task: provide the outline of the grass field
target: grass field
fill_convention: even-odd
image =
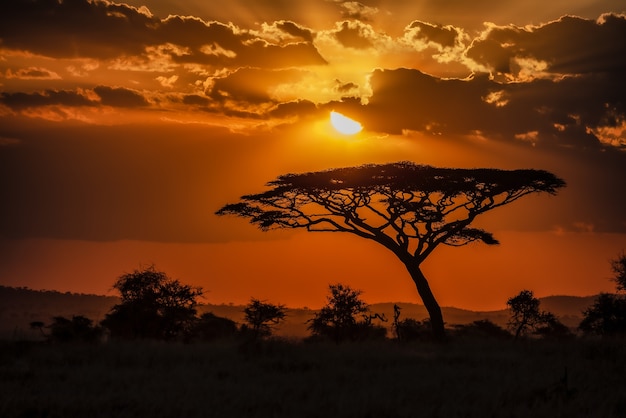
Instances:
[[[190,345],[147,342],[92,345],[54,345],[8,342],[0,344],[0,417],[342,417],[626,417],[626,344],[622,341],[515,342],[511,341],[453,341],[444,345],[424,343],[402,345],[392,341],[352,344],[303,343],[275,340],[256,346],[247,346],[234,341]]]

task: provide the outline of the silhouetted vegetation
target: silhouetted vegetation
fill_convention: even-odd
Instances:
[[[378,165],[371,164],[362,166],[299,174],[285,174],[268,183],[271,189],[262,193],[243,196],[239,203],[225,205],[216,214],[221,215],[230,214],[245,217],[263,230],[275,228],[304,228],[309,231],[328,231],[349,233],[377,242],[394,253],[406,267],[429,314],[432,331],[435,338],[441,340],[445,338],[444,322],[440,307],[433,294],[420,266],[438,245],[461,246],[478,240],[490,245],[499,243],[490,232],[470,226],[477,216],[495,208],[509,204],[528,194],[543,192],[553,194],[566,185],[564,181],[548,172],[535,170],[460,169],[438,168],[406,162]]]
[[[70,319],[60,316],[54,317],[52,322],[48,327],[50,330],[48,337],[50,341],[55,342],[67,343],[72,342],[82,342],[95,343],[99,341],[103,333],[103,329],[99,325],[94,325],[92,320],[81,315],[77,315]]]
[[[539,309],[540,303],[539,299],[535,298],[532,291],[528,290],[522,290],[519,294],[508,299],[507,302],[511,315],[508,325],[513,332],[514,338],[517,339],[531,332],[535,332],[541,328],[544,334],[548,333],[551,329],[560,327],[558,321],[552,313],[541,311]]]
[[[336,342],[351,340],[381,339],[385,338],[386,332],[385,328],[372,324],[372,319],[379,319],[385,321],[386,319],[377,314],[371,314],[368,306],[360,297],[362,292],[340,284],[329,285],[330,294],[326,303],[310,322],[309,328],[315,337],[328,338]]]
[[[235,336],[238,332],[237,323],[231,319],[218,316],[210,312],[208,312],[203,314],[194,321],[187,339],[193,341],[197,341],[208,342]]]
[[[626,255],[623,251],[619,256],[611,260],[611,269],[614,274],[613,280],[615,281],[617,290],[618,292],[622,291],[626,291]]]
[[[579,329],[586,334],[592,334],[611,337],[618,336],[626,336],[626,298],[620,295],[604,293],[598,297],[593,305],[584,312],[584,317],[580,324]]]
[[[119,291],[121,296],[121,303],[115,305],[102,322],[103,326],[109,330],[112,338],[134,339],[139,338],[170,340],[178,339],[188,334],[195,321],[197,298],[202,295],[202,289],[183,284],[170,278],[164,273],[156,270],[154,266],[144,269],[122,275],[115,283],[113,287]]]
[[[454,335],[458,337],[477,339],[493,339],[506,340],[512,338],[512,335],[505,329],[490,321],[485,319],[486,320],[478,320],[468,324],[458,324],[454,326]]]
[[[626,336],[626,296],[620,293],[626,289],[626,256],[623,252],[616,258],[611,260],[611,268],[614,274],[613,281],[615,281],[618,294],[603,293],[598,296],[593,305],[583,312],[583,319],[579,325],[579,329],[588,335],[598,335],[606,337],[621,337]]]
[[[395,336],[398,341],[408,342],[415,341],[423,341],[432,340],[432,332],[430,332],[431,328],[429,320],[419,321],[415,319],[411,318],[400,319],[401,313],[401,309],[399,305],[394,304],[394,317],[392,325],[392,329]]]
[[[244,335],[251,334],[253,339],[265,338],[271,336],[273,330],[279,323],[285,319],[286,315],[286,309],[284,305],[277,305],[265,302],[252,298],[250,302],[244,309],[246,324],[243,325],[241,331]]]

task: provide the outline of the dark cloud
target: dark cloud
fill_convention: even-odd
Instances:
[[[21,92],[7,93],[9,92],[0,93],[0,102],[15,110],[20,110],[28,108],[55,105],[70,106],[74,107],[79,106],[94,106],[98,104],[92,101],[82,94],[74,91],[54,90],[47,90],[42,92],[28,93]]]
[[[24,68],[13,71],[11,69],[7,69],[5,77],[9,79],[14,78],[25,80],[32,80],[36,79],[45,80],[49,80],[60,79],[59,75],[53,71],[49,70],[45,68],[37,67],[27,67],[29,68]]]
[[[150,103],[138,92],[124,88],[115,88],[107,86],[98,86],[94,88],[94,92],[101,98],[101,103],[104,105],[118,107],[137,107],[146,106]]]
[[[336,39],[344,46],[346,47],[358,49],[364,49],[372,47],[373,45],[372,41],[365,34],[363,30],[364,26],[357,22],[344,21],[342,22],[339,30],[335,34]]]
[[[304,42],[313,42],[313,32],[309,29],[290,21],[280,20],[282,21],[276,22],[276,27],[285,32],[295,37],[301,38]]]
[[[292,117],[306,118],[309,115],[319,114],[317,106],[313,103],[309,101],[305,100],[300,100],[296,101],[283,103],[278,104],[275,108],[270,111],[269,115],[272,117],[281,118],[282,119]]]
[[[185,95],[182,99],[182,103],[190,105],[201,106],[207,106],[210,102],[210,101],[207,97],[194,94],[195,95]]]
[[[239,101],[256,105],[264,103],[273,103],[276,101],[271,98],[269,92],[271,88],[284,83],[295,83],[299,81],[305,73],[299,70],[270,70],[254,68],[242,68],[220,78],[216,78],[210,90],[207,94],[213,99],[217,101]]]
[[[153,19],[128,6],[98,1],[90,2],[86,0],[61,1],[41,0],[7,0],[0,3],[0,35],[4,47],[26,50],[39,54],[58,57],[113,57],[119,55],[122,51],[126,53],[140,53],[146,45],[151,45],[154,31],[148,29],[156,23]]]
[[[445,47],[454,47],[459,35],[458,30],[450,26],[433,25],[429,23],[418,21],[413,21],[408,27],[408,29],[416,29],[415,38],[427,42],[433,42]]]
[[[626,73],[626,15],[605,14],[597,22],[567,15],[556,21],[534,28],[506,26],[493,28],[484,39],[475,41],[467,52],[467,56],[499,73],[517,78],[520,70],[519,60],[531,59],[546,64],[543,71],[559,74],[583,74],[603,72],[622,74]]]
[[[392,133],[399,133],[405,129],[442,134],[458,134],[467,135],[477,132],[508,140],[514,140],[529,132],[537,132],[537,141],[549,146],[601,147],[601,140],[593,136],[589,131],[602,126],[617,126],[626,116],[626,91],[615,87],[621,80],[603,74],[574,77],[556,81],[539,79],[524,83],[499,83],[484,75],[479,75],[467,80],[450,79],[446,80],[427,75],[417,70],[401,69],[397,70],[376,70],[371,79],[373,94],[364,110],[372,129]]]
[[[8,0],[0,4],[0,36],[4,47],[30,51],[42,55],[60,58],[76,58],[80,57],[107,58],[134,56],[145,54],[147,48],[168,44],[189,49],[183,53],[170,53],[174,61],[229,66],[255,65],[273,68],[326,63],[311,43],[312,34],[304,28],[289,22],[282,22],[282,29],[289,33],[296,33],[306,41],[299,44],[283,46],[269,45],[264,41],[255,42],[255,37],[244,30],[239,30],[231,25],[214,22],[206,22],[196,17],[174,16],[161,19],[149,15],[134,7],[103,1],[76,0],[59,2],[44,0]]]

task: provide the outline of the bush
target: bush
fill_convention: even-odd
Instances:
[[[604,293],[599,295],[594,304],[583,313],[584,317],[579,326],[580,330],[587,335],[592,334],[610,337],[621,336],[626,336],[626,298],[612,294]]]
[[[102,322],[103,326],[109,329],[112,337],[126,339],[147,338],[145,339],[173,340],[187,335],[195,319],[196,312],[197,298],[202,295],[202,289],[182,284],[151,266],[143,270],[122,275],[114,284],[114,288],[120,292],[122,300],[120,304],[115,305]]]
[[[196,341],[201,341],[206,342],[224,338],[228,338],[234,336],[237,332],[237,324],[232,319],[217,316],[210,312],[202,314],[193,324],[188,339]]]
[[[310,322],[309,328],[314,338],[331,339],[335,342],[377,339],[384,339],[387,331],[384,327],[372,325],[371,320],[374,317],[385,320],[381,315],[370,315],[368,305],[360,297],[361,291],[352,289],[339,283],[333,285],[329,285],[330,295],[327,303],[315,316]],[[360,315],[364,318],[361,322],[356,318]]]
[[[485,319],[475,321],[469,324],[461,324],[453,326],[455,329],[454,334],[460,337],[498,339],[504,340],[505,339],[509,339],[513,336],[508,331],[489,320]]]
[[[68,319],[62,316],[57,316],[53,318],[53,322],[47,327],[51,330],[47,337],[51,342],[59,342],[63,343],[76,342],[83,342],[94,343],[99,341],[103,333],[103,329],[98,326],[94,326],[92,320],[81,315]]]

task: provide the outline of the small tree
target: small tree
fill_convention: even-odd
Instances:
[[[103,326],[109,329],[112,337],[127,338],[145,338],[169,340],[184,336],[193,324],[196,313],[197,298],[202,295],[202,288],[182,284],[177,280],[170,279],[164,272],[157,271],[153,265],[145,269],[122,275],[116,282],[113,287],[119,291],[121,296],[121,303],[114,306],[102,322]]]
[[[613,280],[616,282],[617,291],[626,291],[626,255],[623,251],[620,255],[610,261],[611,265],[611,269],[614,274]]]
[[[472,321],[474,322],[467,324],[459,324],[454,326],[456,335],[460,337],[487,339],[510,339],[511,335],[509,332],[498,325],[487,319]]]
[[[592,334],[609,337],[620,336],[626,336],[626,298],[614,294],[602,293],[595,301],[593,305],[583,312],[583,319],[578,328],[586,334]]]
[[[601,293],[592,306],[583,312],[583,319],[578,328],[586,334],[595,334],[605,336],[626,336],[626,297],[621,294],[617,294]],[[610,261],[612,270],[614,274],[613,281],[615,281],[617,292],[626,291],[626,255],[623,251],[619,256]]]
[[[245,316],[245,320],[255,339],[271,336],[273,330],[279,323],[285,319],[286,315],[286,307],[283,305],[276,305],[269,303],[263,302],[257,299],[252,298],[250,302],[244,309]]]
[[[232,319],[217,316],[211,312],[202,314],[194,323],[189,338],[193,340],[208,341],[213,341],[217,339],[232,337],[237,333],[237,324]]]
[[[516,339],[530,331],[535,331],[539,326],[548,324],[554,318],[553,314],[539,310],[540,300],[534,297],[533,292],[529,290],[522,290],[517,296],[507,299],[507,305],[509,308],[511,315],[508,325],[510,329],[514,332],[514,338]]]
[[[543,324],[536,329],[535,333],[545,339],[560,340],[569,339],[575,337],[574,333],[553,314],[549,312],[544,314],[544,320]]]
[[[445,339],[444,321],[440,307],[421,268],[422,264],[439,245],[460,246],[473,242],[498,243],[491,233],[470,226],[480,214],[511,203],[529,194],[544,192],[553,194],[566,185],[564,181],[548,172],[536,170],[461,169],[439,168],[406,162],[399,163],[342,168],[310,173],[282,175],[268,184],[272,189],[262,193],[243,196],[240,203],[228,204],[215,213],[219,215],[233,214],[247,218],[263,230],[278,228],[302,228],[312,232],[345,232],[376,242],[392,252],[405,266],[429,314],[432,333],[437,340]]]
[[[364,339],[377,336],[382,333],[370,322],[374,318],[383,318],[379,315],[369,315],[369,306],[359,296],[363,293],[359,290],[355,290],[340,283],[329,285],[330,296],[327,297],[327,303],[310,321],[309,329],[314,336],[330,338],[337,342],[343,341],[347,339]],[[358,321],[359,316],[364,320]]]
[[[93,320],[81,315],[77,315],[69,319],[62,316],[57,316],[53,318],[53,322],[48,326],[50,333],[46,336],[50,341],[66,343],[71,342],[87,342],[92,343],[97,342],[102,334],[102,328],[93,324]]]

